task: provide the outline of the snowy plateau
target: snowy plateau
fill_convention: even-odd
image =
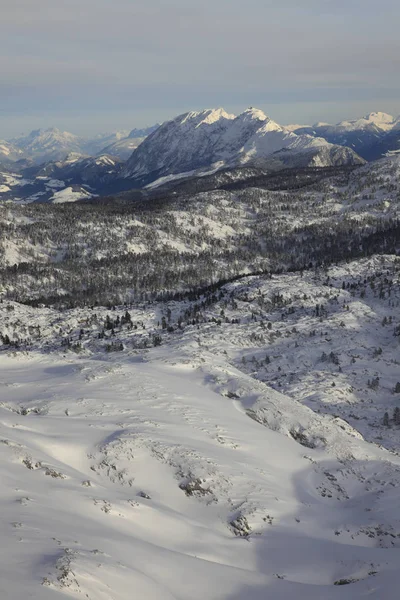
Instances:
[[[2,169],[0,215],[0,600],[86,599],[107,600],[397,600],[400,545],[400,157],[397,153],[366,164],[364,160],[335,161],[331,145],[307,135],[295,135],[253,109],[238,118],[223,112],[192,113],[150,133],[127,161],[107,154],[82,157],[78,148],[46,164]],[[100,196],[95,180],[107,184],[110,169],[121,180],[126,167],[151,177],[154,186]],[[282,160],[283,144],[297,155],[323,148],[329,164]],[[279,169],[246,159],[269,148]],[[124,132],[94,140],[93,151],[106,139],[110,146],[126,139]],[[377,114],[374,118],[391,134],[395,126],[389,117]],[[179,138],[186,144],[170,154],[170,143]],[[161,152],[153,156],[149,149],[156,143]],[[211,152],[208,166],[201,161]]]

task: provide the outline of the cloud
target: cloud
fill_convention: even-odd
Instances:
[[[102,111],[107,103],[110,111],[116,111],[130,102],[132,107],[155,103],[179,106],[202,99],[209,105],[218,105],[231,98],[230,104],[239,104],[243,95],[253,104],[262,96],[269,102],[280,96],[283,103],[290,95],[293,101],[312,101],[326,92],[362,98],[367,90],[375,90],[377,99],[385,91],[387,97],[398,96],[400,86],[398,82],[400,43],[397,28],[400,16],[400,7],[397,1],[383,0],[378,4],[369,0],[273,0],[195,0],[12,0],[5,0],[9,5],[2,13],[2,34],[0,42],[0,79],[3,115],[7,108],[30,112],[58,105],[60,110],[86,110],[88,106]]]

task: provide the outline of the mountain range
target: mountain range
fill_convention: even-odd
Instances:
[[[374,160],[386,155],[389,152],[400,151],[400,117],[395,118],[391,115],[381,112],[374,112],[358,119],[341,121],[335,125],[331,125],[326,123],[317,123],[311,126],[293,126],[292,130],[299,135],[307,134],[316,137],[322,137],[332,144],[337,144],[350,147],[366,160]]]
[[[105,195],[148,186],[156,187],[175,180],[207,175],[221,170],[253,167],[266,172],[275,172],[283,169],[349,167],[361,166],[366,161],[374,160],[400,152],[400,119],[381,112],[371,113],[362,118],[343,121],[335,125],[320,123],[310,126],[291,125],[281,126],[259,109],[251,107],[237,116],[227,112],[222,108],[187,112],[161,124],[144,129],[136,129],[99,134],[90,140],[55,128],[32,131],[29,135],[0,142],[0,166],[3,173],[1,199],[13,199],[15,188],[19,191],[18,199],[33,198],[33,201],[48,201],[51,190],[45,182],[51,180],[61,181],[65,186],[86,186],[90,194]],[[12,179],[7,173],[18,173],[20,177]],[[30,185],[20,184],[28,180]]]
[[[162,125],[144,140],[127,161],[122,170],[121,176],[137,182],[141,185],[150,183],[163,177],[211,170],[248,164],[267,166],[274,168],[281,166],[329,166],[343,164],[362,164],[363,160],[351,149],[332,145],[324,139],[305,134],[299,135],[288,130],[276,123],[260,110],[251,107],[237,116],[226,113],[223,108],[185,113]]]
[[[280,126],[258,109],[250,108],[237,117],[226,112],[222,109],[212,109],[186,113],[164,123],[161,128],[159,124],[146,128],[101,133],[89,139],[54,127],[36,130],[26,135],[6,140],[0,139],[0,163],[9,165],[22,160],[37,164],[63,160],[72,152],[82,155],[82,158],[107,154],[123,160],[132,158],[124,171],[124,176],[142,176],[154,172],[164,172],[171,162],[171,155],[190,153],[184,160],[176,156],[177,164],[170,167],[189,170],[203,167],[216,162],[244,164],[254,159],[263,158],[283,149],[315,151],[329,144],[349,147],[366,160],[374,160],[393,152],[400,151],[400,119],[383,112],[372,112],[364,117],[342,121],[334,125],[320,122],[310,125],[294,125]],[[131,156],[141,143],[160,127],[160,132],[150,142],[167,146],[169,151],[145,166],[143,164],[149,145]],[[185,136],[185,142],[183,147],[179,136]],[[301,136],[315,138],[314,142]],[[294,135],[303,138],[298,140]]]
[[[10,140],[0,140],[0,163],[10,165],[22,159],[36,165],[52,161],[58,161],[63,160],[73,152],[83,157],[109,154],[125,160],[147,135],[155,130],[158,124],[148,128],[117,131],[110,133],[102,133],[92,138],[81,137],[66,131],[62,131],[54,127],[46,129],[40,129],[32,131],[28,135],[14,138]]]

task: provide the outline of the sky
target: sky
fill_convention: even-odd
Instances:
[[[151,125],[186,111],[222,106],[230,112],[238,113],[251,105],[262,109],[277,122],[306,124],[318,121],[336,122],[378,110],[398,115],[400,111],[400,37],[397,32],[400,21],[400,2],[396,0],[240,0],[0,0],[1,18],[0,53],[0,139],[13,137],[37,128],[55,126],[81,135]]]

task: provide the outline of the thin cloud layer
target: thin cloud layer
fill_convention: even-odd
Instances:
[[[47,111],[59,116],[74,114],[88,125],[88,111],[116,114],[121,110],[139,111],[152,106],[157,121],[156,111],[222,105],[260,104],[264,106],[283,103],[299,104],[298,118],[303,117],[300,104],[333,101],[342,104],[345,112],[346,102],[383,101],[389,104],[397,101],[399,90],[400,42],[397,30],[400,14],[400,5],[392,0],[384,0],[377,4],[369,0],[330,0],[276,1],[248,0],[245,4],[237,0],[204,0],[200,3],[189,0],[35,0],[5,0],[7,5],[2,12],[2,38],[0,44],[0,90],[2,99],[0,127],[6,117],[14,118],[18,115],[42,115]]]

